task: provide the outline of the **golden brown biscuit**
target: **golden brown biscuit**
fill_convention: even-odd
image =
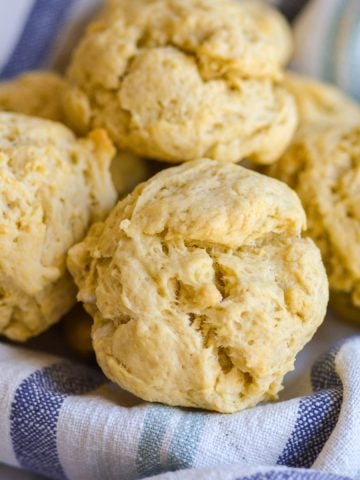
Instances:
[[[0,83],[0,110],[22,113],[27,115],[36,116],[56,121],[63,122],[65,119],[63,114],[62,99],[66,89],[66,81],[56,74],[49,71],[35,71],[21,75],[15,79],[7,82]]]
[[[275,52],[281,65],[285,65],[290,61],[294,48],[294,40],[292,30],[286,19],[277,9],[270,7],[268,3],[260,0],[238,0],[244,8],[244,14],[251,15],[257,24],[258,28],[267,39],[274,47]]]
[[[271,175],[284,181],[298,192],[308,217],[308,233],[320,247],[329,277],[330,287],[339,299],[339,294],[347,294],[353,305],[359,309],[360,305],[360,126],[338,125],[307,123],[305,128],[298,132],[293,144],[277,164],[268,170]],[[360,309],[357,315],[360,321]]]
[[[2,112],[0,116],[0,332],[13,340],[23,341],[43,331],[60,318],[75,302],[76,288],[66,269],[66,256],[68,248],[83,238],[92,222],[103,218],[113,206],[116,197],[109,170],[114,149],[104,130],[92,131],[86,139],[77,140],[71,131],[60,124],[38,118]]]
[[[327,280],[318,250],[311,240],[301,238],[301,231],[305,225],[305,214],[295,193],[282,183],[236,165],[206,160],[200,160],[162,171],[140,186],[116,206],[106,221],[93,226],[85,240],[69,251],[68,266],[80,289],[79,298],[94,319],[93,342],[98,361],[107,376],[136,395],[146,400],[227,412],[237,411],[266,399],[275,399],[285,373],[292,369],[296,354],[312,336],[324,317],[328,298]]]
[[[332,85],[320,82],[313,79],[301,76],[293,73],[287,72],[284,78],[284,85],[287,89],[295,98],[299,114],[299,124],[300,128],[306,128],[315,123],[323,126],[336,124],[340,125],[344,124],[360,124],[360,108],[358,104],[347,96],[338,88]]]
[[[121,150],[131,151],[138,155],[175,163],[192,160],[203,156],[228,162],[236,162],[247,157],[259,163],[272,163],[281,155],[289,143],[296,127],[296,109],[292,96],[278,83],[282,78],[281,59],[278,50],[259,26],[258,17],[249,13],[250,9],[235,0],[142,0],[118,0],[102,14],[98,21],[92,24],[75,52],[67,75],[73,86],[64,100],[68,123],[78,131],[85,131],[92,126],[103,126]]]
[[[0,83],[0,111],[5,111],[22,113],[27,115],[36,116],[65,123],[66,119],[63,113],[63,100],[66,95],[67,87],[67,82],[58,75],[49,71],[36,71],[24,74],[11,81]],[[129,193],[137,184],[149,178],[150,174],[146,160],[126,152],[118,152],[111,165],[111,173],[115,187],[119,194],[122,195]]]

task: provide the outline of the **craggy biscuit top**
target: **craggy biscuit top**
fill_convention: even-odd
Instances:
[[[360,307],[360,126],[344,125],[311,125],[305,130],[298,133],[291,147],[278,163],[269,169],[270,174],[284,181],[299,194],[308,216],[308,232],[321,249],[328,273],[331,289],[350,294],[353,304]]]
[[[36,116],[56,121],[63,122],[65,119],[63,114],[62,99],[66,89],[66,81],[54,72],[46,71],[33,71],[35,72],[26,73],[10,81],[0,83],[0,110],[26,114],[32,116]]]
[[[68,122],[78,131],[85,131],[91,126],[102,126],[107,130],[120,149],[129,150],[137,154],[172,162],[189,161],[205,155],[210,158],[234,162],[249,157],[260,163],[271,163],[279,157],[289,143],[296,127],[296,111],[293,99],[278,82],[282,76],[280,59],[275,46],[260,28],[259,14],[251,14],[252,9],[234,0],[132,0],[118,0],[105,10],[98,20],[91,25],[74,54],[68,73],[73,89],[66,93],[64,101]]]
[[[233,74],[255,78],[269,78],[278,79],[281,75],[280,67],[275,47],[259,29],[251,15],[246,15],[246,10],[240,2],[228,0],[155,0],[117,0],[104,10],[98,21],[90,25],[85,43],[90,47],[88,64],[79,66],[73,63],[71,71],[81,76],[85,81],[94,86],[100,85],[110,88],[117,88],[119,79],[118,74],[125,74],[129,61],[142,49],[172,46],[180,51],[192,54],[199,63],[199,69],[203,78],[211,79]],[[103,54],[101,41],[106,42],[109,47],[111,40],[115,42],[107,55],[91,58],[96,46]],[[96,60],[97,69],[92,67],[89,60]],[[92,38],[90,33],[99,34]],[[94,46],[92,39],[97,41]]]
[[[116,206],[106,221],[94,225],[85,240],[70,250],[68,265],[80,290],[78,297],[94,317],[93,340],[98,361],[106,374],[123,387],[146,400],[231,412],[275,397],[281,386],[283,375],[293,367],[295,355],[310,338],[324,317],[328,297],[326,277],[319,252],[311,240],[301,238],[301,231],[305,226],[305,216],[298,197],[284,184],[238,166],[207,160],[200,160],[162,171],[140,186]]]
[[[105,132],[101,130],[92,131],[86,139],[77,140],[71,131],[58,123],[17,114],[0,113],[0,332],[16,340],[23,340],[42,331],[61,316],[75,301],[75,288],[66,270],[65,262],[67,250],[76,242],[82,239],[91,223],[104,217],[114,204],[116,197],[109,172],[110,162],[115,150]]]

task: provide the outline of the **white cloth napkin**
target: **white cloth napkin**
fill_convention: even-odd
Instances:
[[[285,480],[289,478],[331,480],[343,477],[357,478],[360,471],[359,441],[360,437],[360,336],[354,336],[336,343],[329,352],[322,354],[309,371],[307,362],[316,349],[320,353],[329,341],[355,330],[328,318],[320,330],[314,342],[300,356],[296,371],[288,377],[281,401],[256,407],[236,414],[225,415],[145,403],[118,388],[106,380],[99,371],[64,359],[4,344],[0,345],[0,461],[56,479],[128,480],[151,477],[164,472],[162,479],[194,479],[208,478]],[[177,475],[165,473],[180,470]],[[295,392],[302,392],[302,396],[295,396]]]

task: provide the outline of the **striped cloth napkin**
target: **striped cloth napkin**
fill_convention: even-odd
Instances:
[[[360,478],[360,407],[358,399],[360,394],[360,335],[339,343],[314,363],[311,372],[307,395],[275,403],[266,404],[232,415],[218,414],[145,403],[118,388],[106,380],[97,370],[60,358],[7,345],[0,345],[0,461],[56,479],[128,480],[153,477],[164,472],[158,479],[198,480],[204,478],[240,480],[285,480],[291,478],[302,480],[333,480],[343,478]]]
[[[128,480],[142,478],[165,480],[288,480],[338,480],[342,478],[360,479],[360,337],[354,336],[337,344],[313,364],[310,378],[293,377],[300,393],[280,402],[260,406],[234,415],[222,415],[144,403],[110,383],[95,369],[61,358],[0,343],[0,462],[40,474],[52,479]],[[25,70],[45,67],[64,69],[71,50],[88,19],[99,6],[101,0],[2,0],[0,4],[0,78],[8,79]],[[295,24],[296,48],[293,66],[300,71],[336,82],[355,96],[360,97],[360,0],[273,0]]]

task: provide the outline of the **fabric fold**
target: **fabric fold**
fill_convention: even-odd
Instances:
[[[145,478],[171,471],[236,466],[240,473],[245,469],[257,469],[259,465],[273,468],[280,466],[291,468],[313,468],[324,473],[355,477],[360,468],[360,460],[357,454],[360,408],[357,404],[360,382],[358,375],[360,367],[360,337],[353,337],[337,345],[315,363],[312,369],[312,392],[307,396],[280,402],[266,404],[231,415],[226,415],[145,403],[107,381],[99,371],[71,361],[6,345],[0,345],[0,366],[3,373],[0,403],[0,422],[3,434],[0,449],[0,461],[38,473],[54,479],[132,479]]]

